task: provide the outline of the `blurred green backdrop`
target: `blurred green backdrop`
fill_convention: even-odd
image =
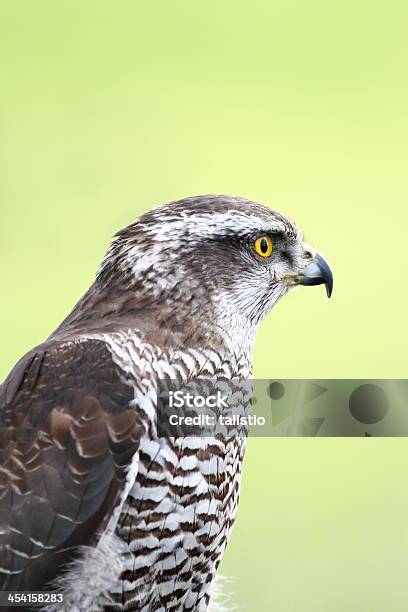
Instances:
[[[408,4],[401,0],[286,1],[177,0],[158,2],[143,0],[2,0],[0,7],[0,234],[1,276],[0,377],[4,377],[19,356],[50,333],[90,283],[113,233],[155,204],[187,195],[212,192],[231,193],[262,201],[293,217],[304,229],[307,240],[326,256],[335,271],[335,294],[330,303],[322,290],[296,290],[280,304],[261,328],[256,349],[256,377],[406,377],[408,291],[406,286],[408,43],[407,32]],[[408,607],[408,485],[408,442],[395,439],[259,439],[250,441],[238,521],[221,570],[232,577],[233,600],[246,610],[285,612],[405,612]]]

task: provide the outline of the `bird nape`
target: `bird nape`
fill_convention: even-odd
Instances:
[[[213,582],[236,515],[246,437],[226,436],[159,437],[157,430],[157,379],[164,378],[184,382],[196,379],[249,379],[252,371],[252,349],[257,326],[282,296],[295,286],[324,284],[330,297],[333,283],[330,267],[303,239],[294,222],[265,206],[237,197],[209,195],[180,200],[154,209],[118,233],[99,270],[95,282],[51,337],[23,357],[0,388],[0,589],[5,590],[56,590],[62,597],[43,606],[48,610],[89,612],[107,610],[168,611],[207,611]]]

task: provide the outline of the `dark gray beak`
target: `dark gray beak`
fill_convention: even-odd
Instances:
[[[330,298],[333,288],[333,274],[328,264],[320,254],[316,254],[304,270],[303,273],[298,276],[298,284],[308,286],[325,284],[327,295]]]

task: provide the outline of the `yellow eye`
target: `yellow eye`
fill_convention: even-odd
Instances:
[[[273,249],[273,243],[271,237],[268,235],[263,235],[258,237],[254,243],[254,249],[257,254],[262,257],[270,257],[272,253]]]

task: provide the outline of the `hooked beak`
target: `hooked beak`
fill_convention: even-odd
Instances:
[[[330,298],[333,288],[333,274],[328,264],[322,256],[317,253],[306,267],[302,274],[298,275],[297,279],[297,284],[308,286],[325,284],[327,295]]]

